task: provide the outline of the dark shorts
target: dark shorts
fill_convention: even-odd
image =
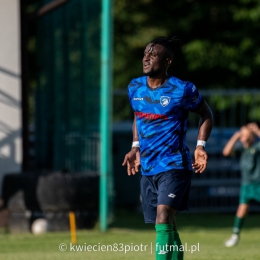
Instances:
[[[142,202],[142,206],[144,215],[145,223],[155,223],[156,219],[157,211],[157,205],[163,204],[171,207],[179,211],[188,210],[189,198],[189,194],[191,181],[192,171],[190,170],[173,170],[171,171],[165,172],[151,176],[141,176],[141,182],[140,180]]]
[[[248,204],[249,202],[253,200],[259,202],[260,202],[260,185],[258,182],[257,184],[253,184],[243,185],[241,186],[240,195],[239,203],[242,204]]]

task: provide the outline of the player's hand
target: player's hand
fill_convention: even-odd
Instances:
[[[247,126],[251,131],[255,132],[259,131],[259,128],[257,124],[253,122],[248,124],[247,125]]]
[[[140,153],[139,148],[135,147],[133,147],[131,151],[125,155],[124,161],[123,161],[122,165],[125,166],[127,165],[127,172],[130,177],[131,174],[135,175],[136,172],[138,172],[140,164]]]
[[[247,126],[253,133],[259,137],[260,137],[260,129],[256,123],[252,122],[252,123],[247,124]]]
[[[205,151],[203,146],[197,146],[195,151],[194,154],[194,158],[195,160],[193,164],[192,163],[192,167],[195,171],[195,173],[201,173],[206,170],[207,165],[207,161],[208,157],[206,151]]]

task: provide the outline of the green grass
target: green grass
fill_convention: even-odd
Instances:
[[[127,253],[108,250],[109,251],[89,252],[85,251],[81,252],[70,251],[70,232],[50,232],[46,234],[37,236],[28,233],[20,234],[5,234],[4,230],[0,230],[0,259],[9,260],[37,260],[48,259],[52,260],[59,259],[63,260],[70,259],[76,260],[80,259],[89,260],[101,260],[132,259],[144,260],[154,259],[154,252],[150,245],[154,243],[155,238],[154,225],[145,225],[141,214],[135,214],[131,212],[122,212],[117,212],[114,222],[107,233],[101,233],[97,227],[92,230],[82,230],[77,232],[77,245],[85,246],[90,245],[107,246],[117,244],[127,246],[136,246],[136,249],[141,249],[141,243],[143,246],[143,251],[132,251]],[[178,229],[183,243],[187,243],[188,249],[193,245],[200,245],[200,252],[185,252],[185,259],[200,260],[221,260],[225,259],[230,260],[249,260],[260,259],[259,255],[260,249],[260,235],[259,215],[255,214],[249,215],[246,220],[239,245],[233,248],[225,248],[223,243],[231,234],[234,215],[228,214],[177,214]],[[59,244],[64,243],[69,247],[64,253],[59,250]]]

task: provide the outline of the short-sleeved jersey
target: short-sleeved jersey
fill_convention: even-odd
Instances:
[[[255,144],[248,148],[244,150],[241,156],[240,161],[241,175],[241,179],[242,185],[245,185],[255,183],[260,183],[260,141],[259,141],[255,143]]]
[[[153,89],[148,86],[147,81],[147,76],[143,76],[132,80],[128,87],[128,95],[131,105],[136,117],[136,122],[140,146],[140,155],[141,173],[144,175],[153,175],[174,169],[191,169],[191,158],[189,150],[186,144],[186,137],[188,112],[196,110],[204,103],[203,98],[199,93],[197,89],[192,83],[183,81],[174,77],[169,77],[164,84],[157,88]]]

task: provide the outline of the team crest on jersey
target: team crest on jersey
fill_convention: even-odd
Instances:
[[[160,103],[163,107],[167,106],[170,102],[171,98],[167,96],[161,96],[160,99]]]

